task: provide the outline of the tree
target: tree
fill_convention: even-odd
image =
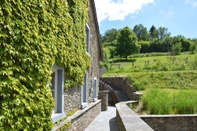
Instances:
[[[138,45],[138,41],[137,37],[133,31],[127,26],[125,27],[121,30],[120,29],[120,34],[117,40],[116,53],[120,56],[126,58],[126,61],[128,56],[128,55],[135,54],[133,53],[138,53],[140,49],[140,46]]]
[[[107,30],[105,33],[103,37],[103,42],[102,40],[103,44],[105,42],[111,42],[117,39],[118,34],[118,30],[114,28]]]
[[[139,41],[141,40],[145,41],[149,41],[150,37],[150,36],[146,28],[141,24],[137,25],[135,25],[133,29],[133,31],[136,35],[137,36]]]
[[[104,58],[113,58],[115,54],[115,50],[117,42],[117,38],[118,34],[119,31],[116,29],[114,28],[106,31],[104,36],[103,37],[102,44],[103,48],[104,48],[106,49],[102,51],[104,51],[104,54],[109,54],[106,56],[109,56]],[[105,52],[106,51],[108,52]]]
[[[196,45],[197,41],[195,44],[195,42],[191,42],[190,49],[190,50],[193,55],[196,50],[196,47],[197,43]]]
[[[149,31],[150,36],[153,38],[158,38],[158,31],[154,25],[152,25]]]
[[[177,43],[173,45],[172,45],[171,49],[172,53],[172,55],[179,55],[182,49],[182,45],[179,41],[179,43]]]
[[[169,33],[167,28],[163,27],[159,27],[158,30],[158,36],[160,40],[163,40],[166,36],[170,36],[170,33]]]
[[[190,40],[187,40],[184,36],[180,35],[176,36],[173,38],[173,43],[181,43],[182,45],[182,50],[180,51],[186,52],[184,51],[189,51],[190,45],[191,45]]]
[[[163,45],[162,50],[164,52],[170,52],[173,42],[173,37],[167,36],[162,40],[162,47]]]
[[[138,41],[139,45],[141,45],[140,53],[146,53],[150,51],[150,42],[148,41],[139,41],[139,43]]]

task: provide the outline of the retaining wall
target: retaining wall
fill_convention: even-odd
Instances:
[[[139,115],[138,115],[127,106],[127,103],[131,103],[129,102],[121,102],[116,104],[116,119],[118,126],[119,130],[122,131],[152,131],[154,130],[150,128],[152,127],[150,127],[141,119]]]
[[[136,98],[135,92],[137,91],[136,88],[137,87],[134,87],[131,83],[129,79],[122,77],[104,77],[100,79],[102,80],[101,81],[105,82],[106,83],[112,87],[118,90],[122,90],[126,95],[127,93],[127,95],[131,100],[135,100],[139,98]]]
[[[189,115],[140,115],[141,119],[145,121],[150,127],[156,131],[196,131],[197,129],[197,114],[191,115],[193,114]]]
[[[56,131],[60,129],[62,128],[60,127],[63,127],[66,123],[71,122],[71,126],[69,126],[69,128],[65,131],[82,131],[87,128],[90,123],[96,118],[101,111],[101,100],[97,100],[96,102],[90,104],[85,108],[82,110],[77,111],[75,114],[69,117],[65,120],[62,121],[54,127],[52,131]]]

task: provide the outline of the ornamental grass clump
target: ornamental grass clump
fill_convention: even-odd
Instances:
[[[143,105],[148,114],[192,114],[197,113],[197,91],[195,90],[176,90],[158,89],[148,89],[142,98]]]

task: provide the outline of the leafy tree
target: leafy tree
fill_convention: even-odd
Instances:
[[[146,53],[150,51],[150,42],[148,41],[139,41],[139,43],[138,41],[139,45],[141,45],[140,53]]]
[[[151,52],[162,52],[162,44],[161,40],[160,40],[157,38],[153,39],[150,43],[150,48]]]
[[[191,44],[189,40],[187,40],[184,36],[180,35],[176,36],[173,38],[173,43],[181,43],[182,45],[182,50],[180,51],[189,51],[190,45]]]
[[[133,53],[138,53],[140,49],[140,46],[138,45],[138,41],[137,37],[133,31],[127,26],[125,27],[121,30],[120,29],[120,34],[117,40],[116,53],[120,56],[126,58],[126,61],[128,56],[128,55],[135,54]]]
[[[153,38],[158,38],[158,31],[154,25],[152,25],[149,31],[150,36]]]
[[[177,43],[173,45],[172,45],[171,49],[172,53],[172,55],[179,55],[182,49],[182,44],[181,43]]]
[[[102,40],[103,44],[105,42],[112,42],[117,39],[118,34],[118,30],[114,28],[111,29],[106,31],[103,37],[103,42]]]
[[[139,41],[141,40],[145,41],[149,41],[150,37],[150,36],[146,28],[141,24],[137,25],[135,25],[133,29],[133,31],[136,35],[137,36]]]
[[[192,54],[196,51],[197,41],[195,42],[191,42],[190,49],[190,50]]]
[[[173,42],[173,38],[169,36],[167,36],[163,39],[162,44],[162,51],[165,52],[170,52]]]
[[[102,44],[103,42],[103,47],[108,49],[104,50],[104,52],[107,51],[109,52],[105,52],[108,54],[108,59],[111,58],[113,58],[115,54],[115,50],[117,42],[117,38],[119,31],[116,29],[114,28],[106,31],[104,36],[103,37]]]
[[[169,33],[167,28],[163,27],[159,27],[158,30],[158,36],[160,40],[163,40],[166,36],[170,36],[170,33]]]

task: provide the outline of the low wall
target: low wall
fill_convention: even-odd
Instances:
[[[119,130],[122,131],[153,131],[153,129],[152,129],[141,119],[139,115],[138,115],[127,106],[127,103],[131,103],[131,101],[129,102],[121,102],[116,104],[116,119],[118,126]]]
[[[127,93],[127,95],[131,100],[135,100],[137,99],[135,93],[133,93],[137,91],[136,88],[137,87],[134,87],[131,83],[129,79],[122,77],[104,77],[100,79],[102,80],[101,81],[105,82],[106,83],[112,87],[118,90],[122,90],[126,95]]]
[[[61,121],[59,125],[58,123],[52,130],[52,131],[56,131],[62,128],[66,123],[71,122],[71,126],[69,126],[69,128],[65,131],[82,131],[89,126],[89,125],[97,116],[101,111],[101,100],[97,100],[96,102],[90,104],[85,108],[82,110],[77,111],[75,114],[69,117],[65,120]]]
[[[192,115],[192,114],[190,115],[140,115],[141,119],[145,121],[150,127],[156,131],[196,131],[197,129],[197,114]]]

